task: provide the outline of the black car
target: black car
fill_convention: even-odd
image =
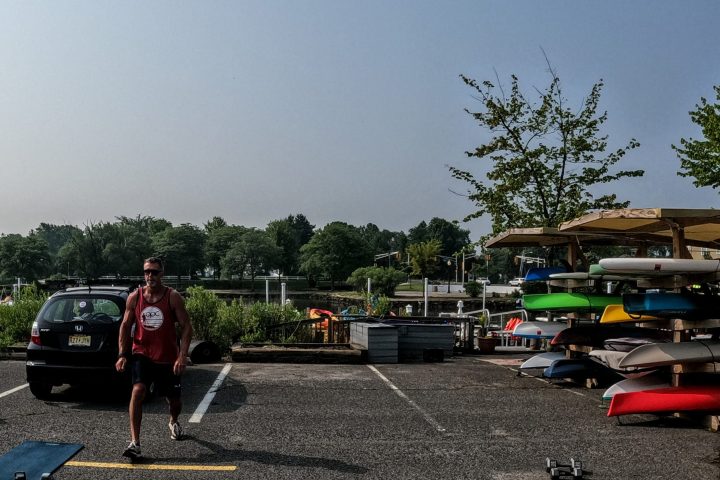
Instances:
[[[120,386],[129,384],[128,374],[117,373],[114,366],[118,356],[118,334],[128,296],[132,289],[127,287],[94,286],[69,288],[55,293],[45,302],[32,326],[31,340],[27,348],[26,374],[31,392],[38,398],[48,398],[54,386],[65,384],[78,385],[99,384]]]

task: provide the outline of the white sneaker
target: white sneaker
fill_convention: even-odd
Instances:
[[[178,422],[174,422],[176,423],[169,423],[170,434],[170,438],[173,440],[179,440],[182,438],[183,434],[182,428]]]
[[[134,460],[138,459],[142,456],[141,453],[140,445],[135,443],[134,441],[131,441],[127,448],[125,450],[122,455],[131,459]]]

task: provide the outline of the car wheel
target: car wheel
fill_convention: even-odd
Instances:
[[[29,387],[32,394],[37,398],[42,400],[47,399],[50,397],[52,389],[52,385],[47,383],[39,382],[30,382]]]

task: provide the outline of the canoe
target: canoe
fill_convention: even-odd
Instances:
[[[677,364],[713,362],[720,362],[720,341],[699,341],[649,344],[640,346],[631,351],[619,364],[620,368],[629,367],[652,367]]]
[[[600,259],[599,266],[608,272],[647,275],[703,274],[708,274],[720,272],[720,260],[705,260],[685,259],[663,258],[643,258],[630,257],[626,258],[616,258]]]
[[[628,378],[617,383],[608,388],[603,394],[602,399],[605,401],[611,400],[616,394],[668,388],[671,386],[668,380],[663,375],[656,373],[650,373],[643,376],[632,378]]]
[[[659,317],[648,315],[631,315],[626,312],[625,311],[622,304],[613,304],[611,305],[607,305],[600,319],[600,323],[603,324],[629,323],[640,322],[654,321],[659,319]]]
[[[665,318],[705,319],[710,318],[716,318],[720,309],[720,296],[695,294],[675,293],[647,293],[643,294],[626,294],[621,297],[624,311],[631,315],[648,315]]]
[[[579,293],[569,292],[562,292],[558,293],[536,294],[523,295],[523,305],[527,311],[559,311],[582,312],[602,312],[607,305],[621,303],[623,297],[616,295]]]
[[[563,322],[554,322],[531,321],[518,324],[511,334],[518,337],[536,339],[551,339],[561,331],[567,328],[567,324]]]
[[[568,270],[564,267],[541,267],[539,268],[532,268],[528,270],[525,276],[525,282],[538,281],[545,281],[549,279],[552,274],[564,273]]]
[[[587,272],[567,272],[563,273],[556,273],[549,276],[550,280],[589,280],[612,281],[620,281],[627,280],[629,276],[623,275],[614,275],[610,274],[606,275],[602,274],[594,274]]]
[[[589,378],[597,375],[602,370],[606,370],[604,366],[597,362],[586,357],[579,358],[567,358],[556,360],[548,367],[543,372],[543,376],[547,378]]]
[[[520,365],[519,369],[522,370],[527,369],[546,368],[550,366],[554,361],[566,358],[564,352],[545,352],[533,356]]]
[[[606,340],[611,338],[628,337],[654,339],[662,339],[666,338],[666,334],[655,329],[636,327],[626,327],[615,325],[584,325],[580,326],[567,328],[559,332],[550,342],[553,345],[583,345],[588,346],[603,347]]]
[[[720,412],[720,386],[712,385],[702,385],[698,386],[681,386],[615,394],[612,398],[607,416],[613,416],[633,414],[682,412],[691,411]]]
[[[646,367],[648,368],[634,367],[620,368],[619,364],[625,356],[627,356],[628,352],[611,350],[595,349],[589,352],[588,356],[608,368],[625,378],[634,378],[644,376],[653,371],[657,371],[657,367]]]

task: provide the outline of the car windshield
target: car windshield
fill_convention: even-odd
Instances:
[[[99,297],[61,297],[48,302],[41,312],[39,318],[44,321],[51,322],[67,322],[81,319],[91,321],[108,322],[108,323],[120,321],[123,311],[121,304],[111,299]]]

